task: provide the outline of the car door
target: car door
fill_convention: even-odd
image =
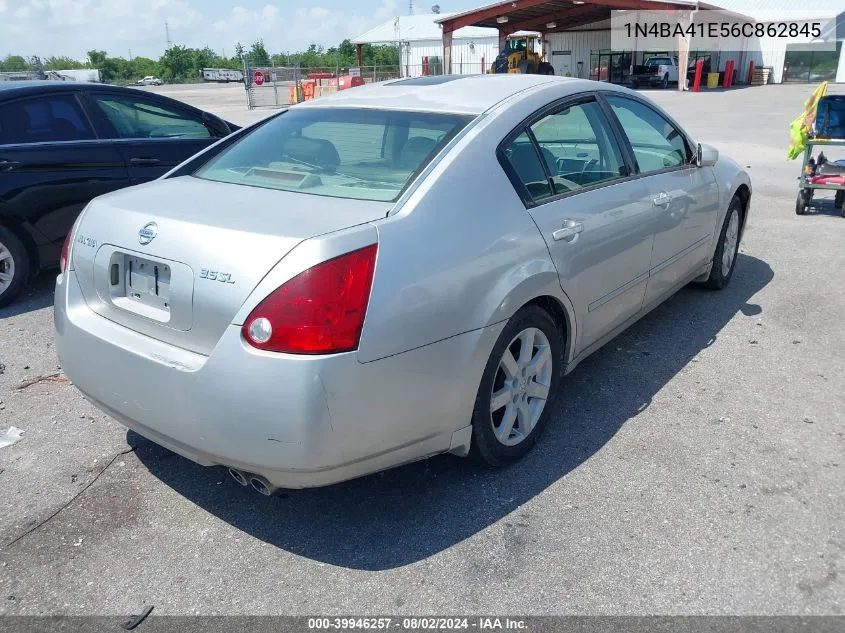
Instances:
[[[576,355],[601,342],[603,338],[637,314],[642,306],[651,258],[654,206],[642,204],[639,185],[628,176],[631,168],[605,110],[594,95],[563,103],[534,117],[525,128],[517,129],[503,145],[500,157],[517,189],[521,187],[529,212],[543,235],[558,272],[562,286],[576,310],[577,330]]]
[[[116,140],[116,145],[123,158],[134,185],[156,179],[222,137],[203,121],[202,113],[167,99],[141,91],[121,92],[94,91],[88,95],[90,105],[105,135]]]
[[[647,304],[657,301],[674,291],[707,262],[718,216],[718,187],[712,169],[696,167],[689,141],[676,125],[643,101],[631,97],[609,94],[605,98],[618,121],[635,161],[635,168],[643,187],[642,205],[652,204],[659,214],[654,227],[654,245],[645,300]]]
[[[112,142],[98,138],[75,93],[71,91],[62,91],[0,102],[0,214],[14,216],[17,221],[28,224],[39,249],[42,267],[58,263],[60,247],[65,236],[82,209],[92,198],[129,185],[129,178],[120,155]]]

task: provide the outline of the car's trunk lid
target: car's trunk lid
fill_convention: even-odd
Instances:
[[[392,204],[320,196],[207,181],[187,176],[162,180],[106,195],[92,203],[78,227],[72,253],[73,265],[88,306],[102,316],[144,334],[202,354],[209,354],[256,285],[284,256],[305,239],[384,217]]]

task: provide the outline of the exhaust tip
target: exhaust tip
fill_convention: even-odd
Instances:
[[[234,480],[240,485],[245,487],[249,485],[249,482],[246,475],[242,472],[233,468],[229,468],[228,471]]]
[[[254,476],[249,479],[249,483],[254,490],[265,496],[271,496],[275,490],[275,487],[262,477]]]

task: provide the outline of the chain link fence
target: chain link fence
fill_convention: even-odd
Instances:
[[[391,66],[364,66],[357,68],[321,67],[265,67],[249,66],[245,67],[245,85],[250,109],[282,107],[319,97],[351,86],[400,78],[442,74],[442,64],[404,64]]]

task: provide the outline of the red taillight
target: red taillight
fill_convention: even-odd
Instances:
[[[242,328],[243,337],[253,346],[262,350],[298,354],[326,354],[357,350],[369,299],[378,246],[374,244],[321,263],[301,273],[284,284],[262,301],[247,318]]]
[[[63,245],[61,250],[60,261],[60,272],[63,273],[67,270],[69,264],[70,244],[71,237],[73,230],[72,228],[67,234],[64,240]]]

